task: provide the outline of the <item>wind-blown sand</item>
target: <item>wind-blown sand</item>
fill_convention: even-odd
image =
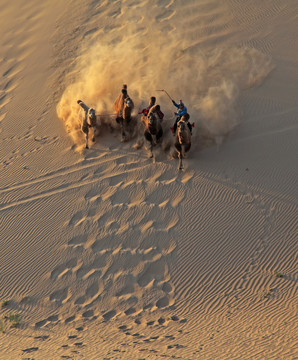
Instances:
[[[0,195],[0,359],[164,359],[297,359],[297,220],[298,6],[297,0],[229,1],[201,0],[132,0],[114,1],[2,0],[0,19],[0,73],[0,160],[1,172]],[[86,151],[84,136],[80,129],[83,114],[76,102],[79,98],[96,109],[97,114],[114,114],[113,103],[125,82],[135,105],[135,114],[148,104],[150,96],[156,96],[164,115],[164,143],[154,149],[154,160],[150,159],[138,115],[138,136],[121,143],[120,130],[113,115],[98,118],[97,140]],[[195,124],[190,153],[184,162],[185,169],[179,172],[170,127],[174,121],[174,107],[163,88],[176,100],[183,99]]]

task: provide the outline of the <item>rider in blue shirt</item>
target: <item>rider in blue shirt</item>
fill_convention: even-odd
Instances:
[[[177,117],[174,124],[173,128],[173,132],[174,136],[175,136],[177,128],[177,124],[181,117],[187,113],[187,109],[186,107],[180,99],[179,104],[177,104],[173,99],[172,101],[173,105],[177,107],[178,109],[178,111],[174,113]],[[188,121],[187,124],[189,128],[191,135],[192,133],[192,127],[190,123]]]

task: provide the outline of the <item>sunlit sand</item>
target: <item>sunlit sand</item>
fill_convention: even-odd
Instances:
[[[294,359],[297,354],[297,223],[298,9],[296,0],[273,0],[255,1],[176,0],[71,1],[3,0],[1,4],[0,105],[0,359],[164,359]],[[190,148],[180,171],[172,131],[176,110],[171,99],[184,101],[194,127]],[[164,113],[162,141],[154,146],[152,159],[139,112],[146,106],[153,95]],[[115,118],[114,103],[124,83],[134,104],[133,119],[136,124],[130,136],[122,138],[121,129]],[[96,110],[97,122],[95,142],[90,128],[89,150],[81,128],[84,112],[77,100]]]

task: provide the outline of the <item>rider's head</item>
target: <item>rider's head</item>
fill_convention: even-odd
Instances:
[[[150,105],[154,105],[156,101],[156,98],[155,97],[151,97],[150,100]]]
[[[182,100],[180,100],[179,105],[180,109],[183,109],[184,108],[184,104],[183,104]]]

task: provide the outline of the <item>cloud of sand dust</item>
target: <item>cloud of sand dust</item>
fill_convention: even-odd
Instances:
[[[186,105],[191,117],[190,121],[195,123],[194,134],[202,132],[210,138],[218,139],[230,133],[239,122],[239,114],[237,108],[237,99],[241,90],[259,85],[273,68],[269,59],[263,54],[252,48],[217,48],[204,53],[200,51],[195,52],[177,48],[177,37],[168,36],[164,37],[158,36],[152,31],[152,39],[147,36],[146,41],[140,36],[127,35],[125,40],[111,45],[108,41],[82,45],[80,56],[73,74],[75,79],[65,90],[57,107],[58,117],[64,121],[67,130],[73,139],[75,143],[82,142],[82,134],[80,130],[82,118],[82,113],[76,101],[81,98],[87,105],[96,108],[97,114],[114,114],[113,102],[120,92],[123,83],[128,84],[128,92],[134,101],[136,110],[140,109],[147,105],[150,96],[157,96],[157,101],[165,114],[165,124],[169,126],[173,123],[175,108],[165,93],[155,91],[159,89],[166,89],[170,95],[177,101],[181,98]]]

